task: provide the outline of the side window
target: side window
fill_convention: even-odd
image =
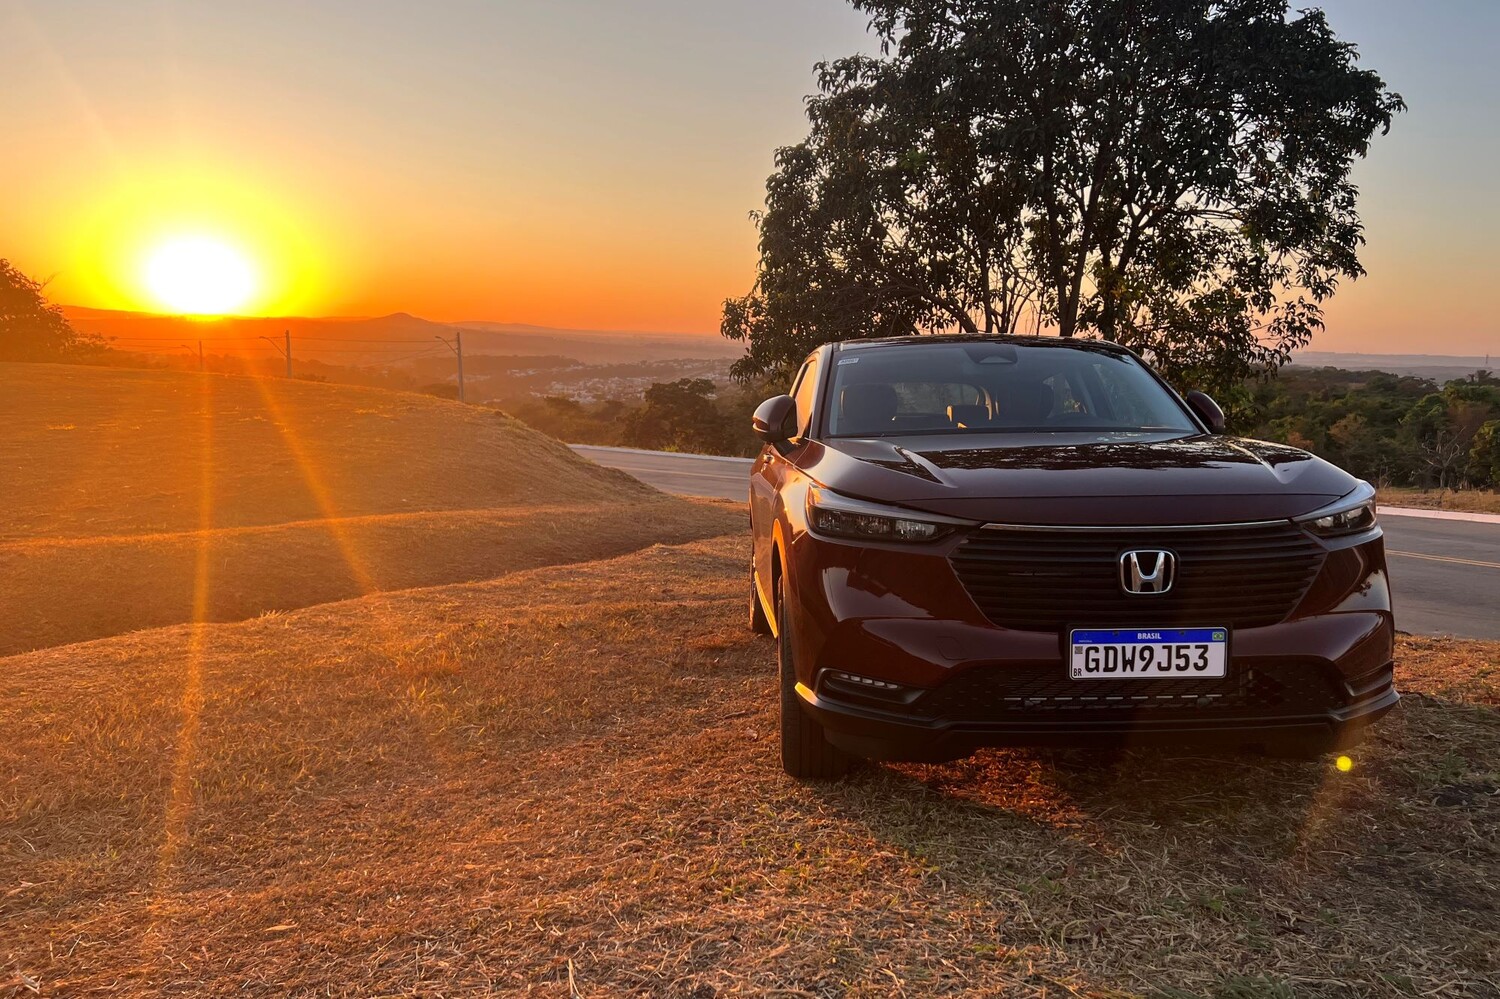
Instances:
[[[818,369],[816,360],[810,360],[803,368],[793,392],[793,396],[796,402],[797,436],[802,437],[808,434],[816,398]]]

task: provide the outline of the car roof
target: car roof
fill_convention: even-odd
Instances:
[[[847,340],[835,342],[831,345],[834,353],[872,349],[889,346],[984,342],[1009,343],[1019,345],[1052,348],[1091,350],[1105,353],[1134,355],[1130,349],[1111,341],[1070,337],[985,334],[915,334],[905,336]]]

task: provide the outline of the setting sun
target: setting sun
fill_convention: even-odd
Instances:
[[[147,259],[144,270],[145,285],[160,305],[176,313],[188,315],[225,315],[243,307],[255,291],[256,275],[252,265],[243,253],[223,241],[205,237],[188,237],[171,240],[157,247]]]

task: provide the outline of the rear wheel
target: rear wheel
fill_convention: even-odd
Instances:
[[[853,758],[826,741],[823,727],[802,710],[801,701],[796,691],[796,673],[793,657],[790,623],[783,591],[778,583],[776,598],[780,692],[780,736],[782,765],[786,773],[798,779],[831,780],[843,776],[849,769]]]
[[[755,578],[753,565],[750,572],[749,599],[749,614],[750,630],[756,634],[765,635],[773,634],[759,596]]]

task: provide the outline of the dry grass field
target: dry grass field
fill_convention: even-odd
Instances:
[[[1500,492],[1480,489],[1458,490],[1429,490],[1406,487],[1384,487],[1379,490],[1379,503],[1395,506],[1477,513],[1500,514]]]
[[[616,555],[661,541],[681,541],[723,533],[730,521],[722,509],[663,496],[621,473],[580,461],[562,445],[500,414],[418,395],[277,380],[41,365],[0,364],[0,497],[0,607],[6,608],[0,655],[193,620],[228,621],[386,590],[489,578],[509,570]]]
[[[576,460],[564,446],[493,410],[468,407],[418,394],[283,380],[66,366],[0,363],[0,494],[6,498],[0,540],[151,534],[290,523],[324,518],[529,505],[592,504],[607,496],[629,500],[659,495],[626,475]]]
[[[1399,676],[1407,698],[1342,774],[1327,764],[1133,750],[1107,756],[996,750],[947,766],[867,765],[836,785],[801,784],[782,776],[775,755],[773,644],[746,631],[744,514],[728,507],[671,500],[600,470],[500,416],[421,397],[118,371],[83,389],[62,369],[0,369],[0,420],[19,421],[26,446],[0,438],[6,510],[2,600],[43,612],[26,645],[0,664],[0,996],[336,995],[743,996],[1007,996],[1184,999],[1500,997],[1500,644],[1403,638]],[[213,424],[184,442],[105,394],[138,391],[136,406],[159,405],[163,421]],[[111,610],[110,595],[164,609],[157,617]],[[130,426],[163,453],[154,462],[134,453]],[[253,418],[256,404],[281,414],[268,429]],[[247,426],[223,445],[231,411]]]
[[[50,995],[456,995],[491,991],[560,996],[1091,996],[1218,997],[1494,995],[1500,986],[1500,773],[1500,646],[1420,639],[1402,643],[1406,699],[1344,775],[1325,764],[1131,750],[1106,760],[1013,750],[943,766],[869,766],[837,785],[801,785],[782,776],[774,756],[772,645],[743,629],[745,542],[731,536],[477,583],[369,597],[241,622],[162,629],[0,660],[0,976]]]

